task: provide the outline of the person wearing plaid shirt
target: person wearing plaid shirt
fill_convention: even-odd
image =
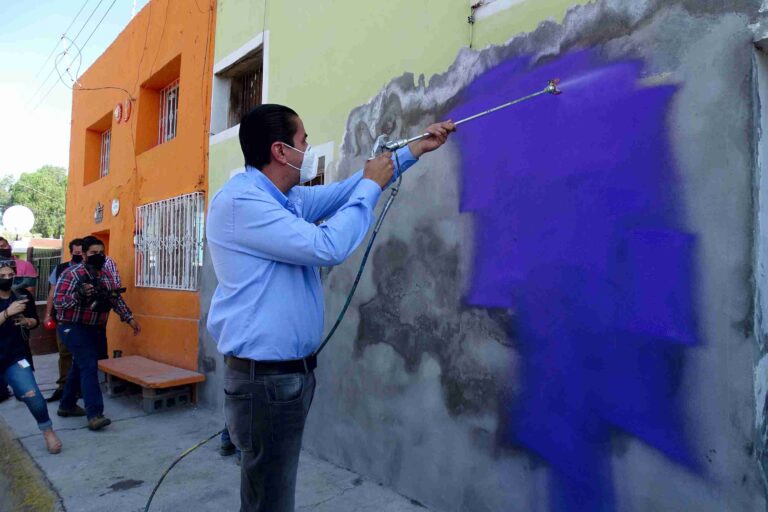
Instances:
[[[104,243],[96,237],[85,237],[83,241],[84,263],[71,266],[62,272],[54,293],[54,305],[59,335],[75,360],[67,377],[58,412],[58,416],[87,416],[89,429],[98,430],[110,424],[111,420],[103,416],[103,400],[97,374],[98,350],[110,310],[115,311],[122,321],[130,325],[135,335],[139,334],[141,328],[118,291],[115,278],[105,266]],[[76,405],[78,392],[82,394],[85,404],[85,411]]]

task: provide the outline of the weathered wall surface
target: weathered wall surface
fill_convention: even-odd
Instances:
[[[543,62],[576,48],[595,47],[608,59],[642,58],[649,73],[680,85],[668,120],[679,167],[687,229],[698,236],[698,306],[704,345],[686,353],[682,384],[691,439],[706,469],[699,475],[684,470],[632,437],[617,434],[611,460],[620,510],[765,510],[764,490],[755,459],[754,336],[752,326],[754,107],[752,35],[748,27],[760,2],[604,0],[571,10],[562,24],[544,23],[535,32],[478,52],[463,50],[447,72],[414,86],[412,75],[395,79],[370,102],[351,112],[337,173],[344,177],[360,167],[377,133],[401,137],[445,116],[473,77],[507,59],[531,53]],[[324,457],[360,472],[438,510],[548,510],[546,464],[523,451],[502,447],[497,441],[500,400],[515,389],[514,369],[520,364],[509,312],[467,308],[461,302],[472,260],[472,220],[458,213],[460,167],[456,144],[451,144],[426,157],[406,175],[402,191],[373,252],[371,262],[345,321],[319,362],[317,392],[304,445]],[[358,253],[345,264],[330,271],[326,279],[327,321],[332,322],[343,303],[362,255]]]

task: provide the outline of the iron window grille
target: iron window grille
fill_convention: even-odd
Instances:
[[[203,263],[204,210],[204,197],[202,192],[195,192],[137,207],[135,225],[135,281],[137,287],[143,287],[193,291],[198,290],[198,271]]]
[[[111,138],[111,128],[101,133],[100,165],[100,178],[106,177],[109,173],[110,156]]]
[[[247,57],[233,67],[227,74],[231,78],[230,103],[228,127],[236,126],[247,113],[257,106],[261,105],[263,84],[263,51],[259,50],[251,56]]]
[[[162,144],[171,140],[176,137],[179,99],[179,79],[177,79],[160,91],[160,109],[158,139],[158,144]]]

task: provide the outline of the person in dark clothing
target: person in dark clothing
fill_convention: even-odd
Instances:
[[[56,266],[49,276],[49,282],[50,286],[47,301],[44,323],[53,320],[53,303],[55,287],[58,279],[64,271],[71,266],[82,263],[83,259],[82,250],[82,239],[76,238],[69,242],[69,250],[71,255],[71,259]],[[72,365],[72,356],[57,333],[56,338],[59,357],[58,359],[59,377],[57,381],[57,388],[47,400],[49,402],[58,401],[63,394],[64,386],[67,376]]]
[[[38,326],[39,322],[36,311],[34,297],[25,289],[12,290],[13,280],[15,276],[15,262],[11,260],[0,260],[0,373],[11,386],[15,395],[25,403],[37,422],[39,428],[42,432],[49,452],[55,454],[60,452],[62,445],[53,429],[46,402],[37,385],[32,367],[27,359],[28,331]]]

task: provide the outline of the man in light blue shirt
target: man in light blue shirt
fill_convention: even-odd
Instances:
[[[261,105],[242,118],[239,135],[247,172],[234,176],[210,201],[207,225],[207,238],[218,283],[208,315],[207,327],[225,358],[225,415],[233,443],[242,451],[241,472],[241,511],[293,512],[296,474],[304,423],[314,393],[316,358],[311,354],[321,343],[324,307],[319,267],[341,264],[359,245],[372,225],[374,208],[382,192],[394,179],[394,155],[385,154],[367,162],[365,168],[342,182],[324,186],[296,187],[315,176],[318,162],[308,142],[302,121],[294,111],[281,105]],[[400,174],[413,165],[421,155],[441,146],[455,127],[450,121],[429,126],[432,136],[413,143],[398,152]]]

